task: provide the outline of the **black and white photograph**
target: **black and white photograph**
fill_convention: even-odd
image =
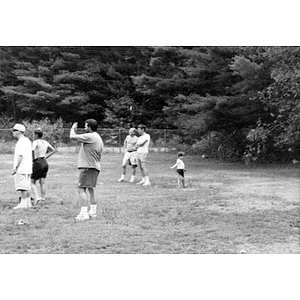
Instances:
[[[87,297],[104,297],[110,299],[194,299],[239,299],[294,298],[296,274],[287,267],[299,265],[300,237],[300,42],[287,34],[288,28],[276,22],[283,11],[277,4],[267,27],[262,27],[265,12],[271,5],[259,12],[258,2],[249,3],[247,18],[243,9],[231,10],[238,2],[212,4],[201,7],[189,0],[190,9],[182,3],[167,4],[155,1],[142,10],[137,0],[87,8],[89,3],[65,3],[49,5],[47,17],[39,11],[28,13],[28,23],[20,10],[37,5],[35,0],[26,5],[22,2],[15,14],[22,21],[9,28],[7,16],[1,24],[10,30],[0,44],[0,258],[4,263],[4,277],[15,278],[14,286],[26,278],[28,285],[44,289],[27,299],[54,298],[62,288],[61,298],[83,298],[87,289]],[[280,287],[282,283],[276,275],[289,274],[291,287],[284,290],[257,292],[269,285]],[[19,299],[17,291],[5,295],[7,299]],[[49,295],[45,289],[43,275],[49,284]],[[127,6],[138,9],[126,15]],[[287,19],[294,31],[295,21]],[[76,278],[63,284],[67,276]],[[211,18],[203,18],[206,12],[211,12]],[[252,285],[249,292],[240,288]],[[104,288],[99,281],[106,281]],[[239,288],[232,287],[238,282]]]

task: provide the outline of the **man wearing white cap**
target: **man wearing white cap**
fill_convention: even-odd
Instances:
[[[30,177],[32,172],[32,146],[31,142],[28,138],[24,136],[25,126],[21,124],[16,124],[13,128],[13,136],[18,139],[17,143],[15,147],[14,159],[14,163],[12,173],[14,175],[15,185],[15,189],[20,192],[21,196],[21,202],[16,206],[12,209],[28,208],[31,207],[31,200],[30,195],[31,181]]]

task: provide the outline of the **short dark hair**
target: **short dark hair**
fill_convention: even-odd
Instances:
[[[147,125],[142,124],[140,124],[136,127],[142,129],[145,131],[147,127],[145,126]]]
[[[38,138],[42,138],[43,134],[42,130],[40,129],[38,129],[34,131],[34,133]]]
[[[88,119],[84,122],[91,128],[92,131],[97,131],[97,127],[98,125],[96,120],[94,119]]]
[[[178,157],[182,157],[186,154],[185,153],[181,151],[179,152],[178,153]]]

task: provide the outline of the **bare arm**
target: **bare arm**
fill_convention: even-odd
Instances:
[[[174,168],[177,167],[178,163],[177,163],[171,167],[169,168],[172,169]]]
[[[23,158],[23,156],[19,155],[17,157],[17,162],[15,166],[14,164],[14,167],[12,171],[12,175],[15,175],[17,171],[17,170],[21,163]]]
[[[76,130],[78,126],[78,122],[76,122],[72,125],[70,133],[70,139],[77,139],[78,135],[77,133],[76,135]]]
[[[48,150],[49,150],[46,155],[45,158],[46,159],[47,159],[53,155],[56,151],[56,149],[49,144],[48,147],[47,151]]]

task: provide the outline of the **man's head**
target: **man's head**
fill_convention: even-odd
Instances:
[[[131,135],[131,136],[135,135],[136,131],[136,129],[134,128],[130,128],[129,131],[129,135]]]
[[[12,127],[13,135],[14,137],[18,137],[24,134],[25,132],[25,126],[21,124],[15,124],[13,128]]]
[[[141,134],[145,132],[146,130],[146,125],[142,124],[138,125],[137,129],[138,127],[138,133]]]
[[[35,136],[39,139],[42,138],[43,134],[42,130],[40,129],[42,128],[38,128],[38,129],[34,131]]]
[[[89,119],[85,121],[85,129],[88,133],[90,130],[94,132],[95,131],[97,131],[97,121],[94,119]]]

